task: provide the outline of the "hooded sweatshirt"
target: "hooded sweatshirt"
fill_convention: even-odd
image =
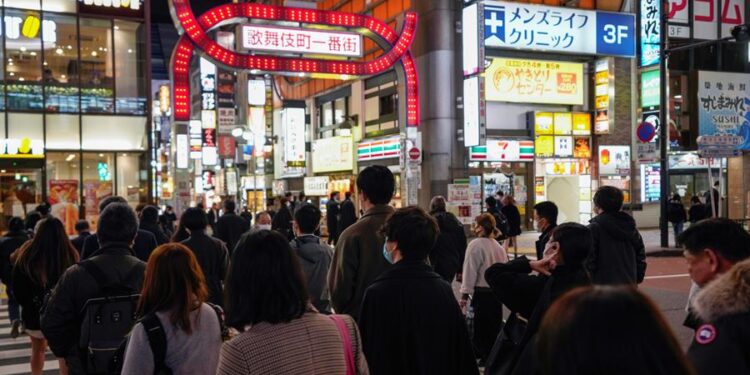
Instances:
[[[319,237],[312,235],[301,235],[290,242],[291,246],[299,257],[301,265],[306,277],[312,305],[321,313],[331,313],[330,300],[330,294],[327,285],[327,277],[333,255],[333,251],[329,246],[320,243]]]
[[[591,219],[589,227],[592,231],[593,241],[593,248],[586,262],[586,267],[590,273],[594,284],[637,284],[642,282],[646,271],[645,248],[642,238],[636,227],[634,219],[629,215],[621,211],[613,213],[603,213]]]
[[[750,308],[750,260],[745,260],[733,266],[731,270],[712,281],[699,292],[693,302],[693,308],[702,321],[707,322],[696,329],[694,339],[688,351],[688,356],[695,368],[698,375],[717,374],[750,374]]]

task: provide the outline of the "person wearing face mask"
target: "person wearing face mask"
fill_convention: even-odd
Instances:
[[[419,207],[406,207],[398,210],[389,217],[381,231],[386,240],[382,248],[382,258],[393,265],[376,278],[365,294],[359,321],[365,355],[372,375],[413,374],[426,374],[467,375],[478,374],[478,368],[472,352],[465,321],[449,284],[434,272],[426,260],[439,231],[436,221]]]
[[[255,223],[251,229],[249,234],[252,234],[262,230],[272,230],[272,220],[271,216],[268,211],[264,211],[257,214],[255,218]]]
[[[208,292],[208,301],[216,305],[223,306],[223,282],[227,274],[229,263],[229,252],[226,245],[223,241],[209,236],[206,232],[208,225],[208,216],[202,209],[195,207],[191,207],[186,210],[181,217],[181,223],[189,233],[191,237],[181,242],[193,252],[204,275]]]
[[[289,243],[299,258],[302,269],[305,275],[312,305],[320,312],[326,314],[331,314],[330,296],[326,280],[333,254],[333,250],[329,246],[322,244],[319,237],[314,234],[320,225],[321,213],[318,208],[310,204],[299,204],[294,214],[293,228],[296,238]]]
[[[506,326],[510,326],[513,319],[517,327],[523,327],[522,319],[527,321],[521,335],[512,338],[519,341],[507,346],[511,349],[488,361],[485,371],[489,374],[520,375],[539,373],[539,362],[535,357],[534,345],[539,327],[546,311],[554,302],[566,292],[580,286],[590,285],[591,281],[583,263],[589,254],[592,244],[591,230],[581,224],[573,223],[564,223],[554,228],[551,232],[541,260],[529,260],[524,255],[509,262],[495,264],[486,271],[485,278],[494,293],[503,304],[511,310],[511,315]]]
[[[468,245],[463,266],[463,276],[460,291],[462,295],[460,302],[461,309],[465,311],[470,299],[474,314],[474,333],[472,340],[481,367],[486,360],[498,334],[502,320],[502,305],[492,292],[484,277],[486,270],[495,263],[506,263],[508,259],[506,251],[496,240],[499,232],[496,226],[494,217],[490,214],[482,214],[475,219],[471,230],[477,237]]]
[[[549,240],[551,232],[557,226],[558,207],[551,201],[537,203],[534,207],[533,217],[534,223],[534,229],[539,232],[542,232],[535,244],[537,259],[542,259],[545,247]]]

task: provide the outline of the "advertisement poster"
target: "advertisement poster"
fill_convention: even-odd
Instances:
[[[630,146],[599,146],[599,176],[610,176],[627,175],[630,173],[631,155]]]
[[[462,224],[471,224],[473,220],[472,211],[472,203],[471,184],[448,184],[448,195],[447,210],[455,215]]]
[[[314,140],[312,145],[313,173],[320,173],[338,171],[349,171],[353,169],[354,163],[353,141],[351,136],[339,136]]]
[[[84,196],[86,217],[89,221],[92,227],[92,230],[95,231],[99,215],[99,204],[103,199],[113,195],[113,186],[111,181],[105,181],[92,180],[84,182]]]
[[[712,148],[750,150],[750,113],[747,109],[750,103],[750,74],[713,72],[707,71],[698,71],[698,88],[696,105],[698,110],[699,130],[700,136],[698,142],[700,148]]]
[[[65,228],[67,234],[71,235],[75,233],[75,225],[79,217],[78,201],[79,189],[79,184],[77,180],[49,180],[49,191],[47,200],[51,207],[51,214],[55,217],[61,220]]]
[[[501,58],[495,58],[485,72],[485,90],[486,100],[525,103],[584,105],[584,87],[587,83],[583,76],[583,64],[557,61],[529,60]]]

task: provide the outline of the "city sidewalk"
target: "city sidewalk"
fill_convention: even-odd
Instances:
[[[641,229],[640,231],[643,238],[646,249],[647,256],[681,256],[683,250],[675,247],[664,248],[660,246],[660,235],[658,227],[649,229]],[[534,257],[536,253],[535,248],[535,243],[541,233],[534,231],[527,231],[517,238],[519,243],[518,250],[518,254]],[[674,246],[674,238],[670,227],[669,240],[671,246]],[[507,249],[509,255],[513,254],[514,248]]]

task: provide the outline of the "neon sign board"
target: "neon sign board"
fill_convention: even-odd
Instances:
[[[331,31],[322,31],[260,25],[242,25],[242,44],[243,48],[251,50],[310,54],[320,54],[337,56],[356,57],[362,57],[362,36],[351,32]]]

